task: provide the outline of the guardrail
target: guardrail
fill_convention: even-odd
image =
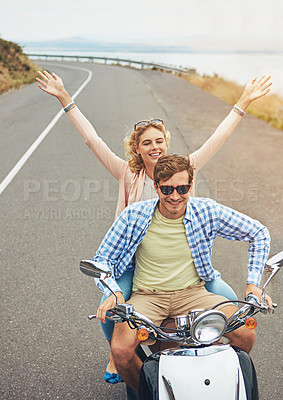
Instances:
[[[50,59],[58,59],[62,60],[71,59],[75,59],[78,63],[82,60],[88,60],[89,62],[93,62],[96,60],[104,61],[104,64],[107,64],[108,61],[114,62],[117,64],[125,64],[130,67],[134,65],[139,65],[141,69],[148,68],[154,68],[163,70],[171,72],[175,72],[179,73],[190,74],[196,73],[196,70],[192,68],[179,68],[174,66],[170,66],[165,64],[159,64],[148,62],[140,61],[125,59],[108,57],[88,56],[61,55],[51,54],[43,54],[25,53],[29,57],[36,57],[38,60],[43,58],[47,60]]]

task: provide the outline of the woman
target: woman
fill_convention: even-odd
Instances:
[[[79,110],[65,89],[62,80],[55,74],[44,73],[38,72],[41,78],[37,78],[40,89],[56,97],[60,102],[72,123],[87,144],[98,159],[119,182],[119,192],[116,213],[116,217],[128,205],[136,201],[144,200],[157,197],[153,186],[153,172],[155,164],[159,157],[166,154],[169,144],[169,135],[166,131],[162,120],[156,119],[141,121],[135,124],[133,133],[125,141],[128,161],[123,160],[114,154],[98,135],[90,123]],[[244,92],[229,114],[202,147],[189,156],[194,167],[194,182],[197,173],[210,159],[226,141],[240,121],[250,103],[256,99],[265,95],[270,91],[270,77],[263,77],[254,79],[246,85]],[[206,289],[213,293],[222,295],[230,299],[235,299],[237,294],[220,278],[219,278],[206,283]],[[130,297],[133,273],[129,271],[117,280],[126,301]],[[111,357],[106,368],[104,378],[107,382],[116,383],[121,381]],[[108,321],[102,327],[106,339],[110,342],[114,325]],[[194,195],[193,188],[190,195]]]

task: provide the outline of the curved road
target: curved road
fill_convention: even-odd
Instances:
[[[87,321],[87,314],[95,312],[101,295],[91,280],[81,274],[78,267],[80,259],[92,257],[106,231],[113,221],[117,192],[117,183],[98,162],[69,122],[67,116],[63,115],[0,195],[1,219],[1,242],[0,246],[2,307],[1,399],[82,399],[125,399],[124,384],[111,386],[103,382],[103,375],[108,356],[108,348],[97,321]],[[90,70],[93,74],[92,79],[76,99],[78,106],[92,122],[101,136],[118,155],[124,156],[122,139],[137,120],[152,117],[161,117],[172,134],[171,151],[182,153],[194,151],[207,139],[231,108],[218,99],[180,79],[169,74],[104,65],[42,62],[42,66],[61,75],[70,94],[74,94],[87,78]],[[272,254],[282,250],[283,200],[282,165],[283,133],[247,114],[225,146],[199,174],[196,187],[198,195],[210,197],[259,219],[268,226],[272,237]],[[60,110],[60,105],[56,100],[40,91],[35,84],[0,97],[0,183],[4,179]],[[282,299],[280,291],[281,272],[269,287],[269,293],[280,306],[275,315],[258,317],[258,338],[252,354],[257,371],[262,400],[280,400],[282,388],[280,318]],[[247,244],[218,240],[215,245],[213,262],[220,270],[225,280],[232,284],[238,295],[242,296],[246,278]]]

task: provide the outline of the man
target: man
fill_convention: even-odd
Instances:
[[[158,325],[166,318],[186,314],[190,309],[209,308],[226,299],[221,296],[215,295],[206,291],[203,281],[214,279],[219,273],[213,270],[211,263],[211,253],[214,240],[217,235],[232,240],[248,241],[250,245],[246,295],[251,292],[261,298],[261,291],[258,287],[265,262],[268,256],[270,239],[267,229],[257,221],[208,199],[191,197],[187,194],[192,184],[193,170],[188,158],[175,155],[170,155],[159,158],[154,171],[154,186],[159,198],[135,203],[125,209],[111,227],[95,255],[94,260],[114,271],[114,276],[118,279],[126,269],[135,268],[132,297],[128,300],[136,310],[146,315]],[[141,366],[141,362],[134,352],[139,343],[135,330],[130,329],[127,323],[115,325],[111,345],[111,349],[118,373],[128,385],[137,390],[138,378]],[[227,335],[231,343],[249,352],[255,342],[255,332],[243,327]],[[97,316],[104,323],[107,310],[115,306],[115,296],[107,289],[102,289],[105,293],[110,295],[98,309]],[[107,283],[116,293],[120,302],[125,302],[122,293],[114,278],[109,278]],[[229,317],[237,308],[233,304],[220,308]],[[271,298],[266,299],[271,305]]]

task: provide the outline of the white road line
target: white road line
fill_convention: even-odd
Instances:
[[[62,108],[52,120],[49,124],[40,135],[29,148],[13,168],[6,177],[0,184],[0,194],[2,193],[16,175],[33,153],[39,145],[47,135],[57,122],[64,113]],[[92,71],[87,69],[83,68],[68,66],[64,65],[64,67],[69,68],[82,70],[88,72],[88,77],[72,97],[73,101],[78,95],[84,88],[92,78]],[[49,63],[48,65],[58,66],[62,67],[62,65]]]

